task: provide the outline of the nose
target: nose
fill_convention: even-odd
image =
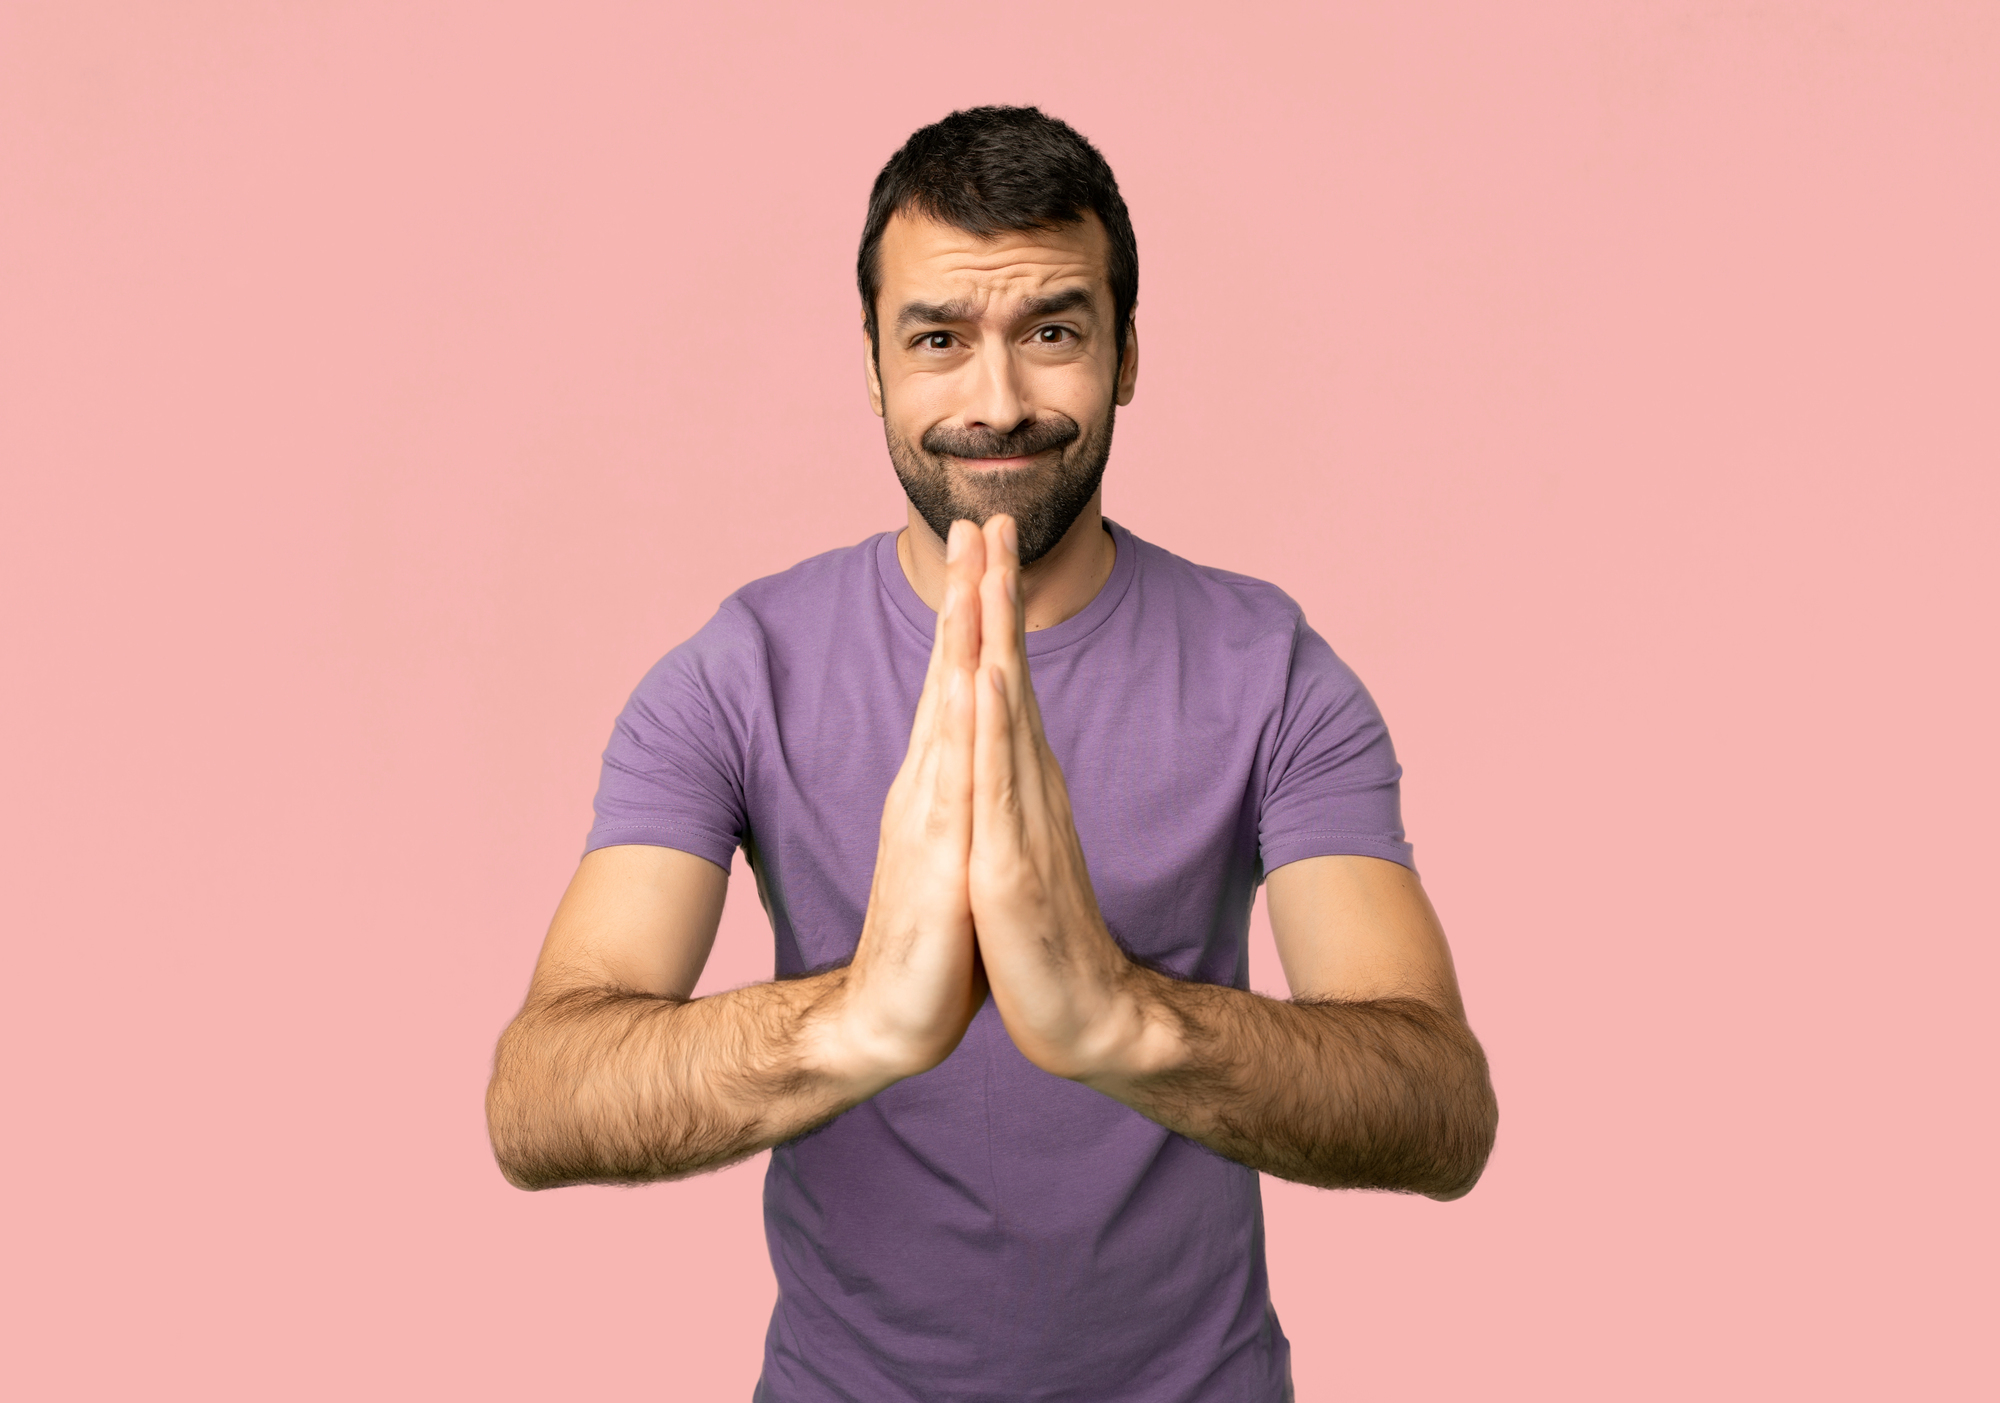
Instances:
[[[974,358],[974,382],[972,395],[965,409],[967,427],[985,428],[1001,434],[1009,434],[1029,417],[1019,373],[1010,347],[1004,343],[983,348],[984,353]]]

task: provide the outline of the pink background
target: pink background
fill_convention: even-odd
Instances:
[[[492,1168],[479,1107],[489,1054],[578,851],[609,723],[639,674],[741,582],[899,522],[901,502],[862,392],[851,262],[869,179],[909,130],[961,104],[1038,101],[1097,140],[1122,178],[1141,235],[1144,368],[1106,486],[1109,514],[1187,557],[1280,581],[1374,689],[1408,766],[1407,818],[1502,1094],[1500,1146],[1477,1193],[1456,1204],[1267,1187],[1272,1272],[1304,1399],[1990,1398],[1992,1019],[1993,559],[2000,321],[2000,11],[1982,2],[678,7],[622,3],[6,3],[0,7],[0,455],[6,466],[8,1005],[7,1391],[20,1398],[747,1398],[773,1289],[757,1216],[761,1161],[683,1185],[521,1195]],[[767,972],[769,933],[739,879],[707,987]]]

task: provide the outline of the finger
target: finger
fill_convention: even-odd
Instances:
[[[1019,846],[1021,818],[1016,781],[1013,730],[1005,674],[995,667],[982,667],[977,674],[976,736],[973,777],[973,820],[977,844],[996,843],[1004,849]]]
[[[1003,546],[1008,558],[1014,562],[1016,584],[1014,593],[1016,602],[1015,618],[1016,632],[1015,645],[1021,660],[1019,689],[1014,698],[1017,724],[1026,726],[1044,748],[1043,728],[1038,699],[1026,661],[1025,632],[1025,609],[1020,606],[1017,524],[1007,517],[1002,528]]]
[[[952,523],[948,539],[946,567],[947,590],[955,605],[948,617],[940,616],[943,635],[942,665],[947,668],[961,668],[969,672],[978,667],[982,620],[979,602],[979,587],[987,556],[983,533],[970,521],[961,519]]]
[[[1017,528],[1010,516],[997,515],[989,519],[983,530],[987,569],[981,582],[982,664],[1004,677],[1016,802],[1027,822],[1032,822],[1042,813],[1041,792],[1045,765],[1039,711],[1034,695],[1025,646],[1025,613],[1021,599]]]
[[[1012,517],[1004,514],[998,517],[996,524],[997,539],[1005,561],[1012,570],[1015,583],[1013,593],[1016,604],[1015,617],[1016,636],[1014,641],[1018,649],[1025,658],[1025,610],[1019,607],[1021,592],[1019,585],[1020,566],[1018,539],[1018,525]]]
[[[961,859],[970,849],[974,822],[973,789],[974,784],[976,715],[975,676],[969,669],[951,668],[947,676],[940,705],[940,743],[933,748],[935,756],[932,786],[932,834]]]
[[[921,740],[935,733],[941,692],[955,650],[963,652],[961,634],[966,627],[976,628],[976,594],[965,586],[966,563],[964,559],[973,545],[980,544],[978,530],[969,522],[954,522],[946,537],[946,577],[945,594],[934,623],[933,644],[913,721],[910,747],[905,759],[914,757]],[[965,618],[969,602],[974,620],[968,625]],[[968,660],[960,665],[973,666]]]
[[[983,531],[987,555],[987,570],[982,582],[982,628],[982,660],[1008,668],[1012,685],[1009,694],[1016,724],[1027,723],[1039,728],[1039,712],[1034,700],[1027,659],[1017,531],[1013,518],[998,514],[987,522]],[[990,634],[991,648],[985,646]]]
[[[986,522],[981,532],[984,551],[984,568],[979,583],[981,606],[980,665],[994,667],[1025,673],[1024,633],[1019,602],[1019,564],[1013,518],[998,513]]]

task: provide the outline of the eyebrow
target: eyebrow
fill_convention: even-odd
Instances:
[[[898,329],[918,325],[940,325],[973,320],[973,305],[968,299],[944,303],[927,303],[915,302],[906,304],[899,312],[895,322]]]
[[[904,305],[898,313],[895,324],[898,331],[918,325],[946,325],[977,320],[974,304],[968,298],[942,303],[913,302]],[[1020,306],[1019,316],[1023,319],[1091,309],[1091,293],[1085,288],[1074,287],[1046,296],[1026,299]]]
[[[1080,309],[1091,310],[1091,296],[1086,288],[1072,287],[1045,297],[1031,298],[1022,303],[1021,316],[1025,318],[1053,315]]]

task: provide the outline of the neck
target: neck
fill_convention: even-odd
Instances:
[[[1108,581],[1117,552],[1112,538],[1103,526],[1100,494],[1094,495],[1061,540],[1047,554],[1022,570],[1021,589],[1026,629],[1032,632],[1058,624],[1082,611]],[[908,525],[897,541],[899,561],[911,587],[933,612],[942,606],[946,580],[944,542],[911,506]]]

